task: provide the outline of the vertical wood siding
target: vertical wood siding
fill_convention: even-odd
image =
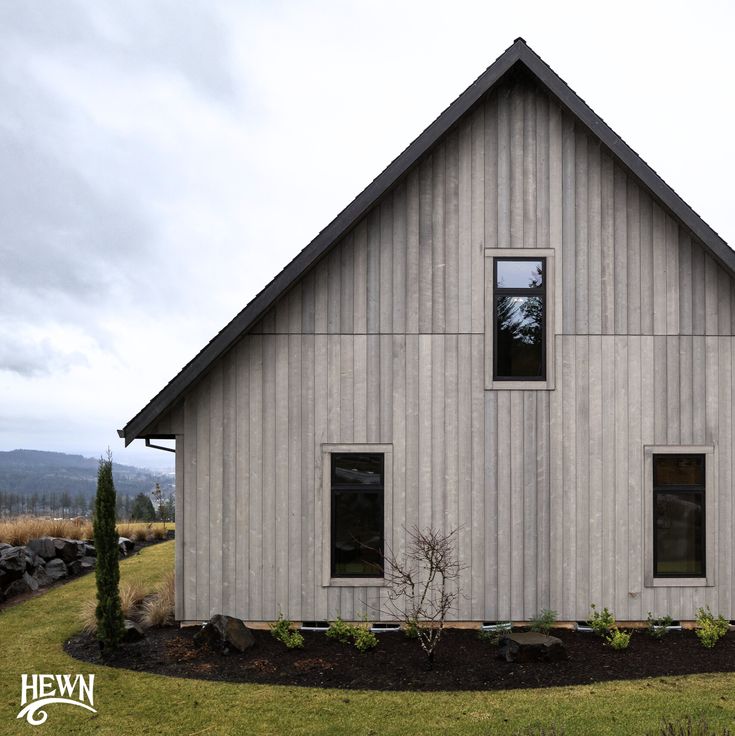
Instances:
[[[281,610],[295,620],[375,616],[381,589],[322,587],[321,443],[363,442],[393,444],[393,493],[386,536],[396,551],[405,549],[405,529],[414,525],[458,528],[463,593],[454,616],[462,620],[526,619],[547,606],[569,620],[583,618],[592,602],[613,608],[619,620],[642,618],[649,610],[689,619],[704,602],[733,619],[733,450],[733,278],[570,115],[532,85],[519,81],[500,86],[454,129],[188,393],[179,409],[161,420],[157,429],[178,434],[177,616],[200,620],[222,611],[250,620],[273,620]],[[643,584],[645,538],[643,452],[645,444],[714,444],[717,449],[718,510],[716,587],[646,589]],[[484,252],[488,248],[552,248],[556,251],[555,391],[484,391]]]

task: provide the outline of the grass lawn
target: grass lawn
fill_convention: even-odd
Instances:
[[[174,734],[178,735],[255,734],[339,734],[384,736],[390,734],[515,734],[553,725],[564,735],[643,734],[655,730],[664,716],[680,720],[689,715],[706,719],[711,727],[731,726],[735,717],[735,675],[711,675],[618,682],[567,688],[480,693],[392,693],[343,691],[255,685],[229,684],[168,678],[79,663],[62,652],[62,642],[78,630],[76,615],[82,601],[94,594],[94,577],[90,575],[0,613],[0,734]],[[95,715],[67,705],[49,705],[47,722],[37,728],[15,718],[20,706],[20,673],[85,673],[95,672]],[[144,549],[140,554],[121,563],[123,579],[136,578],[152,586],[173,564],[174,542],[168,542]]]

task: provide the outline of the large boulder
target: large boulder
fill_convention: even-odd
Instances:
[[[10,547],[0,551],[0,575],[7,579],[19,579],[26,570],[27,560],[26,549],[23,547]]]
[[[38,590],[39,585],[37,580],[26,572],[24,572],[20,578],[11,582],[4,592],[6,598],[10,598],[15,596],[32,592]]]
[[[66,564],[60,559],[53,559],[48,561],[44,569],[46,574],[54,581],[67,577],[68,573]]]
[[[194,635],[194,642],[199,645],[207,644],[219,647],[226,653],[233,649],[243,652],[255,645],[254,636],[241,620],[226,615],[216,614]]]
[[[122,554],[126,555],[133,550],[135,546],[135,542],[127,538],[123,537],[119,537],[118,542],[119,547]]]
[[[35,571],[32,576],[37,582],[39,587],[45,587],[51,584],[53,580],[46,571],[45,566],[41,565]]]
[[[55,538],[54,543],[56,552],[55,556],[68,564],[80,557],[78,543],[74,540],[59,538]]]
[[[26,560],[26,572],[32,575],[38,567],[43,566],[44,560],[29,547],[25,547],[23,548]]]
[[[85,541],[84,546],[83,556],[88,557],[96,557],[96,550],[93,544],[86,542]]]
[[[510,633],[502,637],[499,642],[498,658],[504,659],[509,662],[559,661],[567,658],[567,653],[562,640],[556,637],[533,632],[520,632],[518,633]]]
[[[32,550],[38,555],[45,560],[49,560],[56,557],[56,549],[53,537],[43,537],[35,539],[29,540],[26,546]]]
[[[96,558],[89,556],[84,556],[79,561],[81,568],[81,572],[87,572],[94,569],[96,566]]]
[[[0,552],[1,554],[3,550],[11,548],[13,545],[7,543],[1,542],[0,543]]]
[[[141,640],[145,635],[143,628],[136,622],[126,619],[124,622],[124,632],[122,640],[123,642],[128,643],[135,642]]]
[[[80,574],[82,570],[82,566],[80,560],[73,560],[67,564],[67,571],[70,577],[72,576]]]

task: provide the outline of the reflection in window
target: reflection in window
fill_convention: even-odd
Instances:
[[[495,380],[544,380],[546,371],[545,360],[545,259],[495,259],[495,286],[494,319],[495,338],[494,351],[495,359],[494,374]]]
[[[654,529],[654,577],[705,577],[705,455],[661,454],[653,456]]]
[[[332,577],[382,577],[384,478],[384,455],[375,453],[332,453],[331,458],[331,486],[332,550],[331,571]]]

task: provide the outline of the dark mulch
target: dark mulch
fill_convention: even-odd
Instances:
[[[355,689],[398,690],[494,690],[586,684],[610,680],[735,671],[735,634],[730,633],[711,650],[703,649],[693,631],[672,632],[662,641],[653,640],[643,632],[634,633],[629,649],[621,652],[612,650],[593,634],[562,630],[551,632],[565,642],[569,656],[567,662],[510,664],[496,658],[497,648],[478,638],[476,630],[448,630],[440,645],[433,671],[427,671],[425,659],[417,642],[395,632],[379,634],[379,647],[363,655],[352,647],[329,640],[323,633],[304,632],[305,645],[302,650],[288,650],[267,631],[255,631],[256,646],[245,653],[223,654],[208,648],[200,649],[192,642],[196,629],[164,628],[150,631],[142,642],[127,645],[102,663],[96,641],[90,636],[78,636],[65,643],[65,650],[74,657],[90,662],[164,675],[222,681]]]

